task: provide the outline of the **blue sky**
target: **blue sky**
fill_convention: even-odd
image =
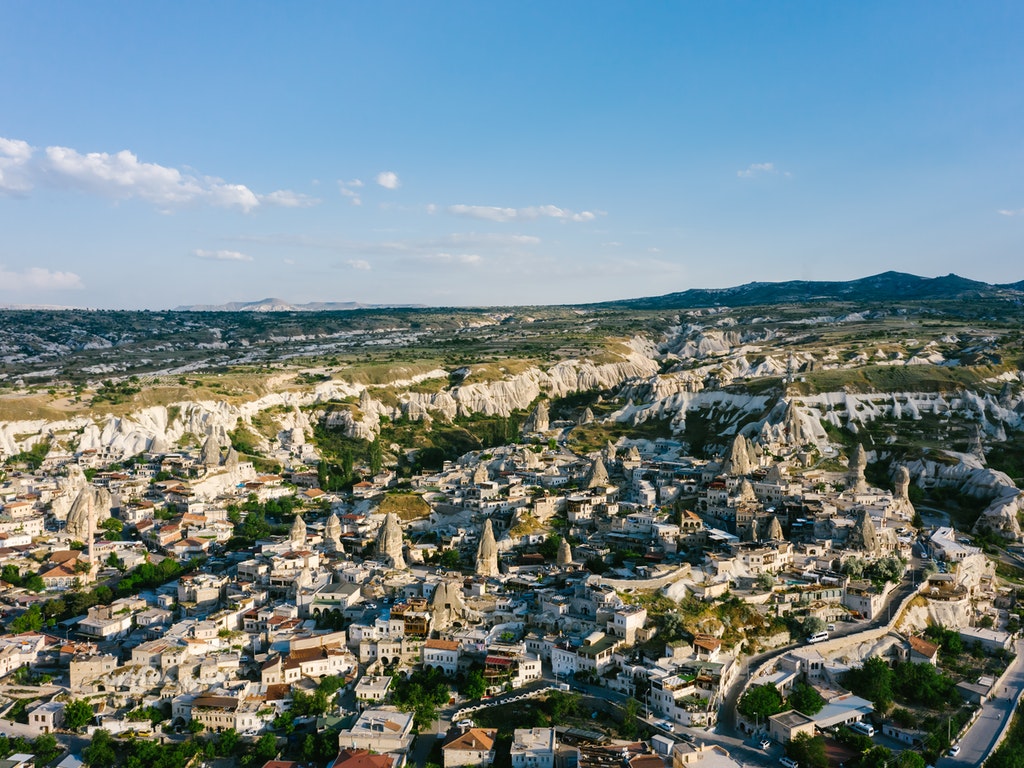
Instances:
[[[0,303],[139,309],[279,297],[287,300],[482,305],[600,301],[762,280],[851,279],[892,269],[930,276],[952,272],[993,283],[1024,279],[1024,45],[1024,5],[1014,2],[703,3],[661,2],[86,3],[7,0],[3,5],[0,46]]]

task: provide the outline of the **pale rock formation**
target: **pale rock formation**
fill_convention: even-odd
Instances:
[[[149,452],[157,455],[161,455],[170,452],[170,447],[164,433],[160,432],[153,437],[149,445],[148,450]]]
[[[237,450],[232,446],[230,446],[224,461],[224,468],[229,472],[237,472],[239,468],[239,463],[240,459]]]
[[[867,492],[868,488],[864,475],[867,463],[867,457],[862,445],[858,443],[854,447],[849,461],[848,482],[848,486],[853,492],[858,494]]]
[[[397,515],[388,512],[385,517],[376,541],[377,557],[393,568],[400,570],[407,569],[403,551],[403,538],[402,531]]]
[[[107,490],[86,486],[80,490],[68,514],[66,528],[67,534],[74,539],[88,543],[90,538],[98,528],[101,523],[110,517],[111,496]]]
[[[498,550],[491,520],[486,518],[476,554],[476,563],[475,574],[486,577],[495,577],[499,575],[498,562]]]
[[[1004,492],[993,500],[978,518],[973,530],[977,532],[988,530],[1008,539],[1020,540],[1022,534],[1019,522],[1019,516],[1024,510],[1024,494],[1015,488],[1004,488]]]
[[[606,445],[603,450],[603,458],[607,465],[615,462],[617,457],[617,449],[610,439],[606,443]]]
[[[892,516],[908,520],[914,519],[915,510],[909,498],[910,475],[906,466],[900,465],[896,471],[895,486],[892,501],[887,512]]]
[[[472,476],[472,482],[476,485],[489,481],[490,478],[488,470],[486,466],[483,462],[480,462],[475,469]]]
[[[585,482],[585,487],[589,489],[608,486],[609,480],[607,470],[602,459],[599,455],[594,461],[591,467]]]
[[[293,585],[295,595],[301,594],[304,590],[309,588],[313,583],[313,579],[308,565],[302,568]]]
[[[741,475],[749,474],[757,465],[757,459],[751,440],[737,433],[732,443],[723,466],[723,470],[726,474]]]
[[[741,502],[756,502],[757,499],[752,485],[748,479],[744,478],[740,483],[738,487],[737,500]]]
[[[465,619],[468,612],[463,599],[461,586],[457,582],[443,581],[439,582],[431,598],[430,607],[432,614],[432,630],[442,631],[450,627],[455,623]]]
[[[332,512],[325,525],[324,532],[324,540],[328,551],[337,552],[342,551],[341,536],[341,524],[337,514]]]
[[[878,552],[878,535],[868,510],[864,510],[851,530],[846,543],[848,549],[859,550],[871,553]]]
[[[764,541],[780,541],[784,540],[784,537],[780,522],[776,516],[772,515],[768,523],[767,529],[763,538]]]
[[[293,549],[301,549],[306,545],[307,537],[307,528],[301,515],[297,513],[290,531],[290,541]]]
[[[626,461],[633,464],[637,464],[641,462],[641,457],[638,449],[635,445],[631,445],[627,451],[626,456]]]
[[[556,558],[556,564],[561,568],[567,568],[572,562],[572,555],[570,546],[567,539],[563,538],[559,547]]]
[[[537,432],[546,432],[549,428],[549,410],[546,400],[541,400],[527,418],[523,425],[523,433],[526,434]]]
[[[768,483],[778,484],[782,484],[784,480],[782,472],[782,468],[780,464],[776,462],[772,462],[767,469],[766,478],[765,478]]]
[[[209,468],[219,466],[221,462],[221,445],[216,433],[211,433],[204,442],[201,451],[199,459],[200,463]]]
[[[577,424],[581,426],[588,425],[594,421],[594,415],[591,409],[587,407],[580,416],[577,421]]]
[[[51,503],[51,511],[55,518],[62,521],[66,520],[71,509],[81,490],[89,485],[81,467],[76,464],[69,464],[66,469],[67,473],[66,477],[58,479],[57,483],[59,491]]]

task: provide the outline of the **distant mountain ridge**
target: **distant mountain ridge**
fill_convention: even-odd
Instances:
[[[1002,297],[1024,299],[1024,281],[1011,284],[994,285],[961,277],[954,274],[933,278],[926,278],[901,272],[889,271],[876,275],[849,281],[815,281],[753,282],[731,288],[713,289],[694,289],[657,296],[607,302],[588,305],[594,307],[645,309],[683,309],[716,306],[748,306],[830,300],[855,300],[861,302],[870,302],[906,300],[953,300]]]
[[[360,309],[398,309],[421,308],[425,305],[417,304],[367,304],[359,302],[312,302],[300,304],[294,304],[278,298],[266,298],[258,301],[242,302],[230,302],[218,305],[185,305],[176,307],[173,311],[212,312],[317,312],[348,311]]]
[[[717,306],[747,306],[844,300],[863,302],[876,302],[918,300],[960,300],[1003,297],[1024,301],[1024,281],[1006,284],[990,284],[951,274],[932,279],[895,271],[887,272],[850,281],[813,281],[753,282],[728,288],[694,289],[657,296],[615,300],[607,302],[570,305],[587,307],[660,310],[665,309],[692,309]],[[370,304],[359,302],[313,302],[297,304],[277,298],[266,298],[257,301],[233,302],[217,305],[185,305],[176,307],[173,311],[210,312],[331,312],[364,309],[421,309],[430,307],[423,304]]]

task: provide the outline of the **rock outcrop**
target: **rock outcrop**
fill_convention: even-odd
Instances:
[[[527,418],[523,425],[523,433],[526,434],[549,431],[549,410],[546,400],[541,400]]]
[[[77,540],[88,543],[102,522],[110,517],[111,496],[108,491],[90,486],[86,486],[80,490],[68,514],[66,528],[68,535]]]
[[[404,555],[404,547],[402,530],[397,516],[389,512],[385,517],[376,541],[377,558],[394,569],[403,570],[407,567]]]
[[[325,525],[324,532],[324,539],[325,545],[330,552],[338,552],[342,551],[341,535],[342,531],[340,521],[337,514],[332,512]]]
[[[849,460],[848,477],[848,487],[852,492],[857,494],[866,493],[868,489],[867,483],[865,477],[865,471],[867,463],[867,457],[862,445],[858,443],[854,447]]]
[[[599,455],[593,462],[585,480],[584,486],[589,489],[604,487],[609,484],[609,478],[607,470],[603,461]]]
[[[846,543],[848,549],[864,551],[870,553],[875,553],[878,549],[878,538],[876,529],[868,511],[864,510],[851,530]]]
[[[290,542],[293,549],[301,549],[305,547],[307,539],[307,528],[300,513],[296,515],[292,526],[290,530]]]
[[[567,539],[563,538],[559,546],[556,558],[556,564],[561,568],[567,568],[572,562],[572,555],[570,545]]]
[[[464,620],[467,615],[467,609],[463,599],[461,586],[455,582],[442,580],[436,587],[430,602],[430,608],[432,615],[432,629],[436,631],[442,631],[451,627],[454,623]]]
[[[494,535],[491,519],[487,518],[484,522],[483,529],[477,551],[475,563],[475,574],[485,577],[495,577],[499,575],[498,560],[498,549]]]
[[[758,462],[754,448],[750,440],[742,435],[737,434],[732,443],[723,466],[723,470],[726,474],[739,475],[746,475],[752,472],[756,467]]]

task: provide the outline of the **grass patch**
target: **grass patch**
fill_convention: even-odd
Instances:
[[[419,494],[400,494],[386,494],[380,504],[377,511],[382,514],[391,513],[396,515],[404,522],[420,519],[429,516],[431,509],[429,505]]]

